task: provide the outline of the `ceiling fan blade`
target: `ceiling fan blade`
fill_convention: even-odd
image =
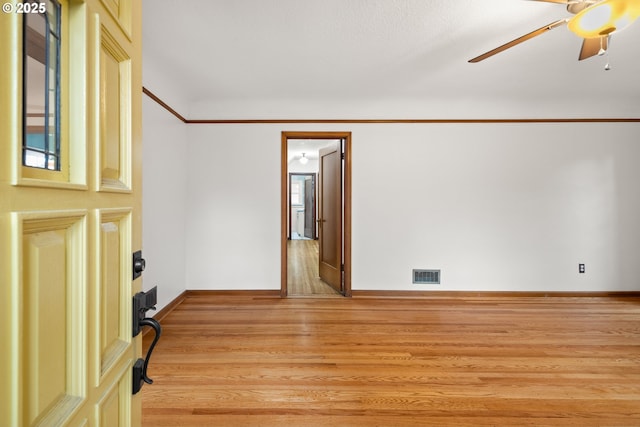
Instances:
[[[583,42],[579,57],[580,61],[591,57],[599,54],[601,48],[606,51],[608,48],[608,36],[604,36],[598,38],[584,39]]]
[[[561,25],[566,24],[569,18],[564,18],[566,19],[559,20],[544,26],[509,42],[470,60],[468,62],[472,63],[476,63],[488,58],[494,55],[519,44],[530,39],[540,35]]]

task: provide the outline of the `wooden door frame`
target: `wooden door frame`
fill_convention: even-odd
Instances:
[[[312,207],[314,211],[313,216],[314,220],[312,226],[314,239],[317,239],[317,232],[315,220],[316,218],[317,194],[316,188],[317,182],[317,173],[307,172],[289,172],[287,197],[288,199],[288,238],[291,239],[292,233],[292,217],[290,213],[292,206],[290,194],[291,190],[291,185],[293,176],[307,176],[311,177],[314,186],[313,205]]]
[[[352,228],[351,217],[352,208],[351,175],[351,132],[320,132],[298,131],[283,131],[281,135],[281,297],[287,297],[288,293],[287,281],[288,275],[288,252],[287,248],[288,236],[288,217],[287,210],[289,205],[288,200],[288,139],[325,139],[329,140],[344,139],[344,159],[343,206],[343,225],[344,297],[352,297],[351,280],[351,232]]]

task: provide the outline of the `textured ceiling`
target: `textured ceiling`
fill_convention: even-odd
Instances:
[[[613,37],[610,50],[611,71],[604,71],[605,58],[596,57],[580,62],[576,61],[582,41],[565,27],[556,29],[477,64],[467,63],[469,59],[553,21],[570,16],[563,5],[522,0],[144,0],[143,44],[145,71],[145,86],[170,104],[186,105],[187,111],[179,111],[190,119],[225,117],[239,118],[308,115],[330,118],[332,114],[406,117],[411,114],[447,117],[509,116],[513,104],[538,106],[519,115],[640,117],[640,22]],[[160,80],[148,78],[150,74],[163,76],[173,88],[153,87]]]

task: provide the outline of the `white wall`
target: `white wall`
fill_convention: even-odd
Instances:
[[[262,126],[233,126],[189,125],[187,129],[189,142],[188,147],[187,236],[186,240],[187,256],[186,289],[280,289],[280,134],[276,131],[265,134]]]
[[[387,289],[390,285],[404,289],[546,291],[573,291],[638,290],[640,281],[637,274],[640,255],[640,172],[635,165],[640,156],[640,145],[636,143],[639,125],[569,124],[480,124],[476,125],[431,125],[418,128],[391,126],[354,134],[354,178],[353,289]],[[410,283],[411,268],[442,268],[442,286],[418,286]],[[578,263],[586,263],[587,274],[577,275]]]
[[[143,85],[175,111],[184,116],[188,110],[189,104],[185,98],[183,93],[174,82],[179,81],[184,78],[180,73],[176,71],[174,63],[167,63],[162,61],[158,62],[153,52],[149,51],[150,46],[143,42],[144,47],[143,52]]]
[[[147,262],[147,267],[143,275],[144,290],[158,286],[158,309],[162,308],[185,290],[185,275],[186,195],[187,171],[188,166],[186,125],[146,96],[143,96],[143,155],[144,159],[143,174],[143,255]]]
[[[637,267],[640,256],[640,169],[636,165],[640,155],[640,144],[636,143],[640,123],[483,123],[467,124],[240,125],[188,125],[186,284],[187,289],[280,289],[280,139],[282,130],[353,131],[353,290],[398,290],[611,291],[640,290]],[[442,269],[442,285],[412,285],[411,268],[433,268]],[[586,263],[587,274],[577,274],[578,263]]]

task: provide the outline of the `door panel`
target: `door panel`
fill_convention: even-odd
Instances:
[[[128,415],[131,413],[131,371],[128,366],[124,366],[116,376],[118,380],[111,383],[96,404],[97,419],[95,423],[96,427],[128,427],[131,421]]]
[[[130,125],[131,117],[130,113],[131,103],[131,63],[129,54],[116,38],[105,28],[100,26],[99,36],[101,41],[100,57],[99,61],[100,71],[100,146],[100,178],[101,190],[106,191],[110,190],[115,191],[130,190]]]
[[[319,201],[320,205],[319,232],[319,268],[320,278],[338,291],[342,293],[342,274],[341,270],[342,258],[342,172],[341,143],[337,142],[331,146],[320,150],[320,170]]]
[[[130,239],[130,223],[131,217],[129,210],[107,210],[98,212],[98,222],[100,226],[99,240],[97,246],[100,261],[99,272],[96,283],[100,303],[96,311],[98,329],[94,332],[99,339],[99,355],[100,377],[104,376],[107,371],[125,352],[130,341],[131,329],[131,322],[128,317],[122,315],[127,309],[130,298],[130,289],[131,277],[125,275],[128,271],[127,265],[130,261],[131,248],[129,243]]]
[[[131,2],[134,0],[101,0],[102,3],[107,10],[112,16],[120,27],[123,33],[130,38],[132,29],[131,27],[132,23],[132,8]]]
[[[67,369],[72,367],[66,366],[68,337],[66,333],[46,334],[49,329],[55,331],[65,331],[67,326],[65,316],[65,303],[68,292],[67,287],[68,281],[64,269],[66,261],[66,242],[64,230],[58,230],[26,235],[24,243],[24,293],[26,305],[24,324],[25,330],[30,339],[24,343],[24,381],[37,391],[26,396],[25,417],[30,424],[36,419],[45,415],[46,411],[71,395],[68,390],[66,378]],[[47,369],[48,364],[60,367],[53,370]],[[50,314],[43,316],[45,310],[51,310]]]
[[[22,327],[23,339],[17,353],[21,364],[20,377],[24,385],[22,396],[23,405],[22,418],[28,426],[34,424],[51,425],[61,415],[69,414],[79,407],[84,397],[81,381],[85,376],[86,356],[81,347],[82,330],[86,320],[85,302],[77,295],[86,294],[86,282],[82,270],[75,267],[87,263],[82,247],[85,237],[85,212],[56,212],[47,214],[25,213],[14,215],[15,230],[22,237],[16,240],[13,252],[14,265],[22,266],[18,279],[22,293]]]
[[[141,2],[129,0],[59,0],[62,7],[61,102],[62,171],[33,170],[22,165],[22,15],[0,13],[0,92],[0,115],[6,119],[0,129],[0,317],[0,426],[140,426],[141,395],[132,396],[132,365],[141,355],[141,337],[131,337],[132,296],[141,290],[141,280],[132,281],[131,253],[141,247],[141,11]]]

